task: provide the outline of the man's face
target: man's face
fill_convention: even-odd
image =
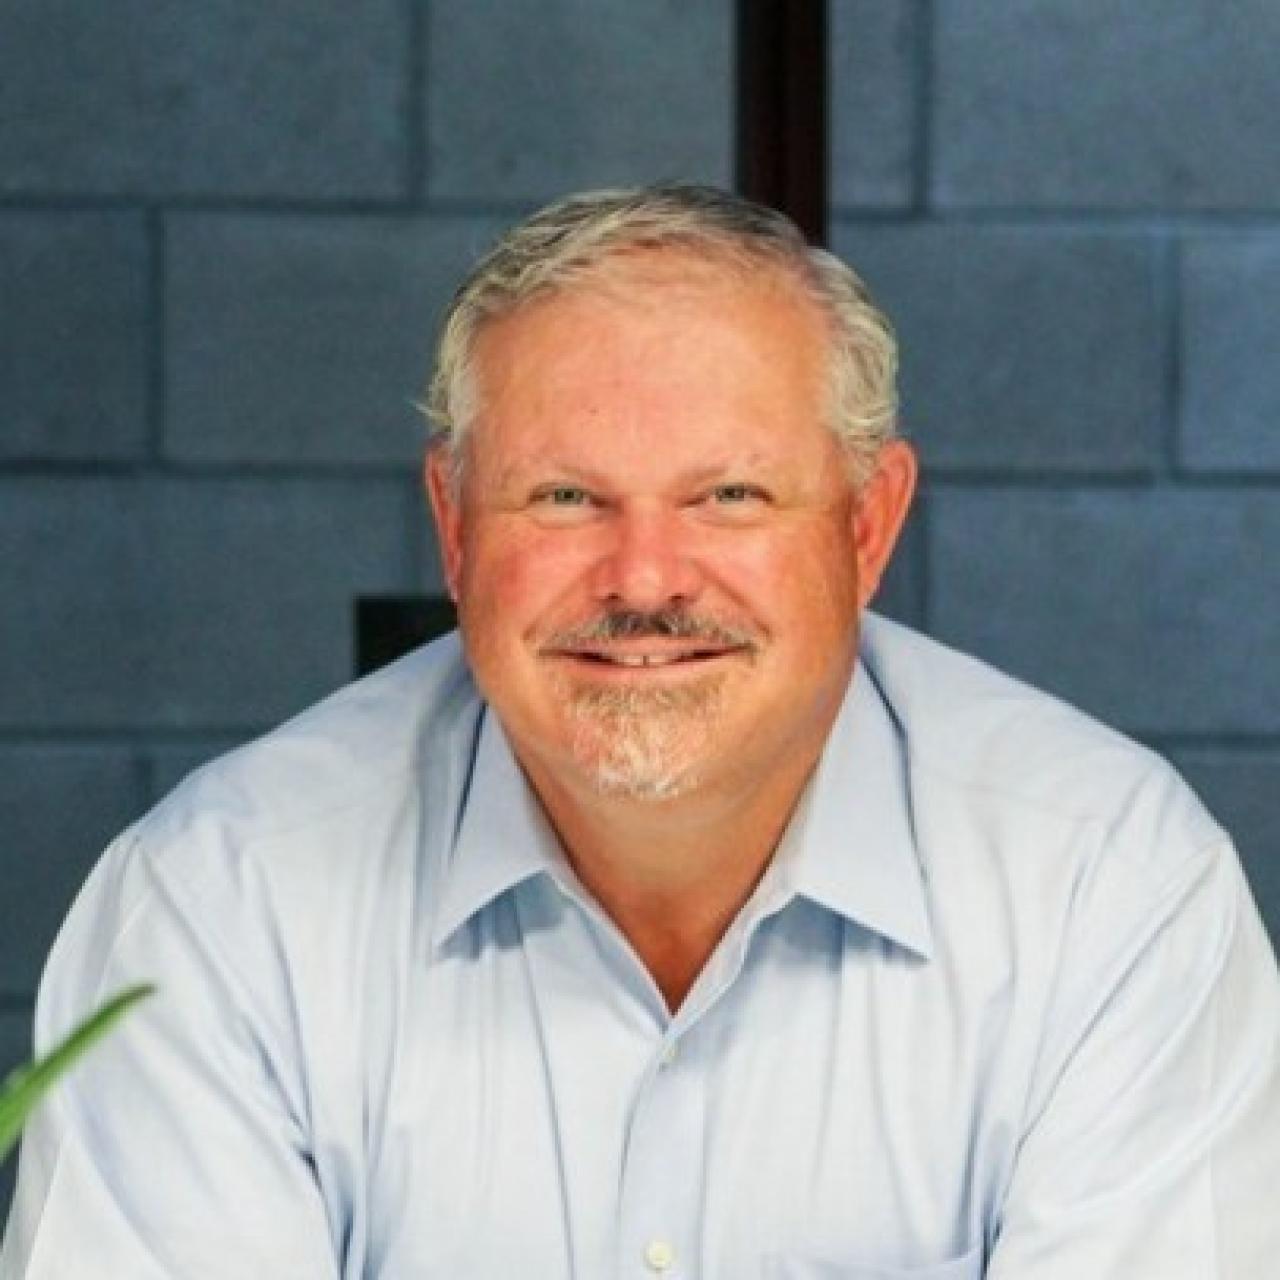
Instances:
[[[747,282],[666,250],[631,257],[606,268],[599,280],[533,303],[483,329],[475,348],[478,403],[459,493],[450,491],[445,457],[434,455],[428,469],[446,566],[471,667],[536,788],[664,800],[709,788],[731,795],[816,758],[841,701],[855,659],[858,612],[873,592],[910,497],[914,468],[906,446],[890,446],[881,471],[858,496],[850,485],[847,457],[825,425],[827,336],[821,315],[788,278],[765,271]]]

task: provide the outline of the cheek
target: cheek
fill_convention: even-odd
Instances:
[[[500,625],[504,622],[520,633],[580,588],[588,572],[591,560],[571,538],[549,536],[527,528],[489,536],[477,537],[466,553],[462,578],[464,606]]]
[[[742,540],[718,558],[718,576],[724,587],[758,616],[778,626],[788,626],[800,618],[811,628],[827,623],[842,630],[856,612],[857,570],[846,542],[834,531],[816,536],[812,532],[792,539],[767,538]]]

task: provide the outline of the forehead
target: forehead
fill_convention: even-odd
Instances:
[[[830,337],[826,317],[788,269],[764,265],[753,268],[696,258],[684,251],[648,250],[615,256],[564,287],[543,295],[489,322],[478,333],[471,359],[477,426],[518,415],[526,424],[542,411],[576,417],[588,412],[615,420],[644,412],[681,411],[690,406],[767,410],[770,402],[789,403],[810,414],[824,410]]]

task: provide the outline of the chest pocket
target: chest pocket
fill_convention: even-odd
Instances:
[[[776,1257],[769,1260],[764,1273],[767,1280],[982,1280],[983,1272],[982,1247],[978,1246],[962,1255],[945,1261],[924,1266],[903,1268],[790,1257]]]

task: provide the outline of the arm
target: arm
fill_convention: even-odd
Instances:
[[[160,992],[142,1006],[62,1084],[34,1117],[24,1139],[17,1191],[0,1265],[3,1280],[72,1280],[93,1276],[196,1280],[270,1275],[275,1280],[320,1280],[338,1275],[333,1227],[311,1164],[300,1067],[291,1049],[279,975],[257,971],[251,984],[239,970],[245,959],[211,931],[196,904],[198,893],[179,891],[129,836],[108,853],[81,895],[55,947],[42,986],[37,1012],[37,1043],[55,1039],[107,994],[136,981],[155,981]],[[245,895],[242,925],[253,930],[252,894]]]
[[[1266,1280],[1280,1269],[1280,1075],[1280,986],[1271,949],[1231,846],[1219,845],[1197,856],[1160,890],[1133,883],[1125,887],[1133,907],[1127,940],[1116,936],[1114,913],[1104,926],[1086,910],[1064,962],[1023,1138],[1007,1191],[987,1272],[988,1280],[1096,1280]]]

